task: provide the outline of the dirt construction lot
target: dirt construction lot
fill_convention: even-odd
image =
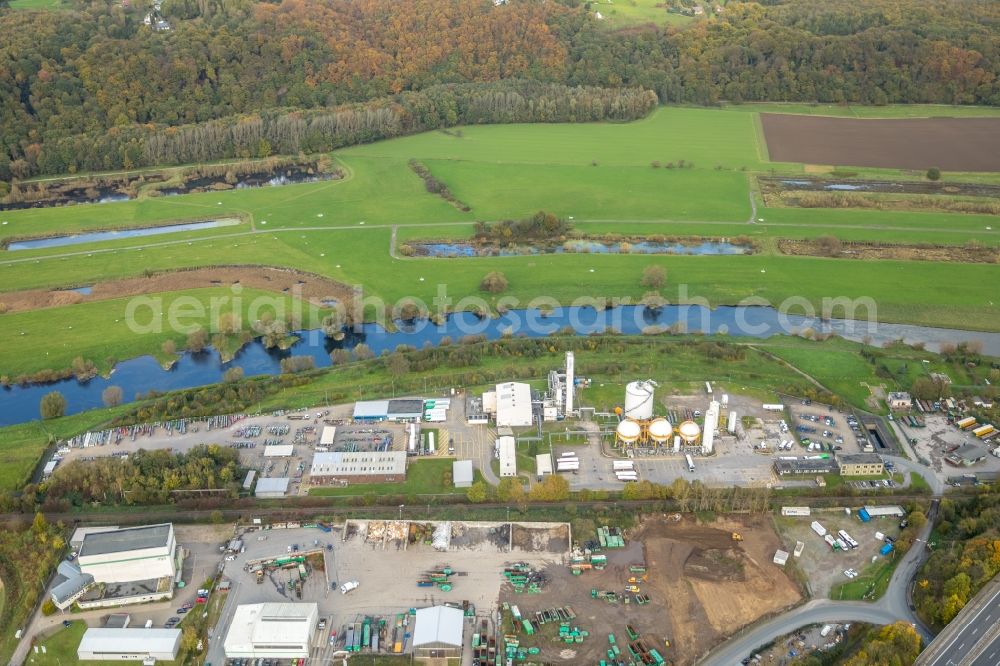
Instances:
[[[645,521],[635,532],[627,535],[625,549],[605,549],[609,564],[604,571],[591,570],[574,577],[566,566],[554,565],[544,570],[549,582],[540,594],[517,594],[506,585],[501,600],[517,605],[523,616],[532,616],[536,611],[569,605],[577,615],[572,624],[591,633],[584,642],[570,646],[541,637],[535,642],[521,634],[522,644],[541,647],[540,658],[552,663],[597,664],[609,648],[608,634],[612,632],[626,655],[626,623],[636,629],[647,647],[655,647],[667,660],[679,665],[689,664],[728,635],[760,617],[791,606],[802,598],[798,586],[770,561],[780,541],[767,519],[750,519],[745,523],[723,519],[707,526],[688,519],[675,522],[662,516]],[[651,597],[648,605],[613,603],[591,596],[591,589],[623,592],[630,576],[629,564],[646,562],[649,580],[637,582],[642,593]],[[734,543],[731,532],[738,531],[746,540]],[[573,537],[581,543],[594,536],[580,534]]]
[[[769,154],[773,161],[814,164],[913,169],[923,170],[933,166],[947,171],[1000,171],[1000,119],[988,118],[881,119],[871,120],[775,114],[760,114]]]

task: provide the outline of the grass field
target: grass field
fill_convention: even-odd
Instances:
[[[722,109],[664,108],[634,123],[471,126],[450,133],[433,132],[336,151],[335,157],[348,176],[340,181],[0,213],[0,239],[233,216],[246,222],[226,228],[49,249],[0,253],[0,276],[4,290],[81,286],[147,271],[224,264],[259,264],[294,267],[345,282],[392,302],[409,295],[428,301],[442,284],[454,299],[477,293],[479,280],[490,270],[503,270],[510,282],[510,294],[523,302],[540,294],[568,302],[581,295],[638,298],[645,290],[637,283],[645,265],[664,264],[670,276],[664,296],[676,302],[679,286],[713,304],[733,304],[751,296],[777,303],[797,295],[817,304],[824,296],[871,297],[878,303],[878,318],[887,321],[1000,330],[1000,311],[993,305],[1000,266],[891,261],[863,262],[778,255],[774,238],[813,238],[830,233],[846,240],[1000,245],[1000,226],[994,216],[867,210],[757,208],[756,224],[748,224],[753,173],[802,173],[802,165],[767,163],[756,115],[762,110],[878,117],[945,115],[997,115],[996,109],[924,106],[871,108],[772,104],[731,106]],[[475,220],[520,218],[542,208],[573,219],[579,233],[729,237],[745,235],[758,239],[760,255],[731,257],[571,256],[393,260],[388,257],[392,226],[399,226],[399,240],[467,236]],[[0,353],[0,374],[13,374],[28,368],[63,367],[77,354],[101,363],[108,357],[157,352],[163,336],[124,339],[115,328],[88,336],[77,328],[116,320],[123,304],[92,304],[6,316],[6,329],[21,332]],[[406,163],[418,158],[473,210],[465,213],[429,192]],[[917,177],[900,171],[860,170],[861,175]],[[55,348],[38,332],[65,331]]]
[[[9,4],[12,9],[30,9],[34,10],[59,9],[68,6],[61,0],[11,0]]]
[[[890,559],[883,558],[865,567],[856,578],[844,582],[833,586],[830,592],[830,598],[836,600],[878,600],[885,594],[893,574],[902,556],[897,554]]]
[[[595,20],[599,20],[601,25],[609,29],[618,29],[645,24],[666,25],[684,25],[691,22],[694,18],[675,13],[668,13],[661,0],[597,0],[591,3],[591,14],[595,16]],[[601,13],[601,19],[596,19],[596,12]]]
[[[219,315],[233,312],[233,292],[227,287],[154,294],[149,307],[136,308],[133,321],[148,330],[138,333],[129,326],[129,304],[137,302],[129,297],[5,315],[4,322],[19,344],[0,347],[0,367],[5,375],[12,377],[44,369],[68,367],[77,356],[93,361],[102,374],[111,370],[113,359],[122,360],[149,353],[165,364],[176,358],[163,353],[162,346],[167,339],[175,341],[177,349],[184,349],[187,335],[169,324],[172,317],[185,327],[215,329]],[[258,310],[256,319],[266,313],[291,312],[298,308],[307,313],[309,309],[286,295],[245,288],[241,293],[241,319],[249,328],[251,308]],[[213,299],[219,303],[214,308],[217,315],[213,316]]]

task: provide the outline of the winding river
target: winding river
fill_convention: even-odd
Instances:
[[[110,378],[98,377],[85,382],[69,379],[52,383],[0,388],[0,425],[12,425],[37,419],[39,402],[46,393],[58,389],[66,398],[68,415],[103,406],[100,393],[111,384],[122,388],[125,401],[152,390],[169,391],[221,382],[224,371],[231,367],[242,367],[246,376],[280,374],[280,360],[291,355],[311,355],[319,368],[331,365],[330,352],[337,348],[350,349],[363,342],[377,354],[404,344],[420,348],[426,344],[437,345],[445,336],[456,342],[465,335],[481,335],[493,340],[506,334],[539,338],[569,327],[579,336],[612,330],[635,336],[652,327],[668,328],[680,322],[688,333],[724,333],[733,338],[765,338],[784,333],[792,334],[807,328],[834,333],[856,342],[868,337],[874,345],[902,338],[906,343],[922,343],[935,352],[941,344],[980,340],[985,354],[1000,357],[1000,334],[928,327],[837,319],[822,321],[797,315],[784,314],[771,307],[749,306],[728,306],[712,309],[698,305],[670,305],[654,311],[638,306],[623,306],[599,311],[589,307],[559,307],[545,314],[538,310],[512,310],[495,319],[482,319],[471,313],[452,314],[441,325],[426,320],[396,323],[397,330],[390,331],[376,323],[366,324],[339,341],[328,340],[319,330],[298,331],[299,341],[288,350],[265,349],[258,339],[243,348],[232,361],[223,364],[218,353],[212,349],[196,354],[184,353],[170,369],[163,369],[154,357],[144,356],[120,362]]]

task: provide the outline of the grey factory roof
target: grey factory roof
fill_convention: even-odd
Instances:
[[[75,563],[64,560],[58,566],[51,593],[54,599],[59,603],[65,602],[94,581],[92,575],[83,573]]]
[[[127,528],[111,532],[93,533],[86,535],[80,549],[79,556],[83,557],[161,547],[165,547],[168,542],[172,524],[167,523],[163,524]]]
[[[422,414],[424,410],[424,399],[392,399],[388,401],[387,412],[389,416],[400,415]]]

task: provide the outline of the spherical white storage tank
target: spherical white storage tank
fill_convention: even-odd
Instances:
[[[659,445],[664,445],[669,442],[673,433],[673,429],[670,423],[665,418],[655,418],[649,425],[648,430],[650,439],[655,443]]]
[[[638,420],[647,420],[651,418],[653,413],[654,399],[654,387],[652,383],[645,381],[630,382],[626,387],[624,411],[624,416]]]
[[[682,439],[684,443],[688,445],[696,443],[700,436],[701,430],[697,423],[693,421],[686,421],[681,423],[678,429],[678,433]]]
[[[638,422],[630,419],[625,419],[620,422],[616,429],[616,435],[619,442],[624,443],[633,443],[637,441],[641,434],[641,427]]]

